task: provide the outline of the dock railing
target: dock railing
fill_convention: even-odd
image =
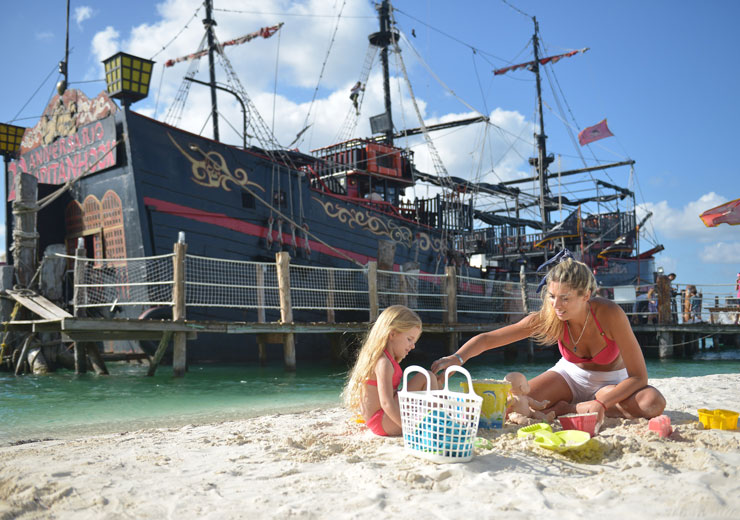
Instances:
[[[290,263],[289,253],[279,252],[274,263],[214,258],[184,253],[184,260],[180,265],[174,253],[149,257],[105,259],[58,255],[74,261],[74,288],[73,303],[75,310],[134,306],[143,307],[175,307],[175,294],[184,294],[184,308],[226,308],[257,311],[260,323],[266,320],[265,311],[297,312],[310,311],[315,317],[317,311],[325,313],[325,322],[335,322],[337,313],[345,311],[367,313],[367,321],[373,321],[384,308],[400,303],[438,322],[453,323],[460,321],[485,323],[511,321],[511,317],[539,308],[541,301],[535,293],[536,285],[519,282],[481,279],[458,275],[455,268],[450,267],[443,273],[428,273],[415,270],[405,272],[379,269],[374,261],[362,268],[317,267]],[[177,288],[175,280],[181,280],[182,287]]]

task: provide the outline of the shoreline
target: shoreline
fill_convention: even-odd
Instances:
[[[697,422],[697,408],[738,410],[740,402],[740,373],[684,378],[680,377],[650,380],[668,399],[666,411],[676,432],[665,440],[647,429],[647,420],[607,419],[592,449],[555,454],[516,437],[517,426],[511,425],[499,430],[480,430],[478,435],[491,440],[491,448],[477,448],[470,463],[436,464],[408,454],[401,438],[378,438],[356,423],[345,409],[333,407],[176,428],[149,428],[131,432],[32,442],[0,448],[0,519],[72,518],[87,519],[127,517],[136,518],[273,518],[277,517],[328,518],[390,517],[410,512],[444,518],[492,517],[504,513],[509,519],[530,518],[548,511],[562,518],[586,518],[598,513],[602,518],[735,518],[740,517],[740,431],[702,430]]]

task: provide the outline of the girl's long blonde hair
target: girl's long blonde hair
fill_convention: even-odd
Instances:
[[[420,317],[413,311],[402,305],[395,305],[387,308],[381,313],[365,337],[363,344],[358,354],[356,363],[350,372],[342,394],[344,405],[351,409],[358,409],[366,381],[372,376],[376,365],[386,347],[391,332],[405,332],[417,327],[421,330],[422,324]]]
[[[597,288],[596,280],[590,268],[584,263],[571,258],[566,258],[548,272],[545,283],[556,282],[567,286],[581,296],[588,292],[593,295]],[[562,335],[565,326],[564,322],[558,319],[548,296],[549,292],[545,289],[542,293],[543,302],[540,311],[533,313],[535,317],[533,321],[533,332],[532,336],[539,344],[551,344],[557,342]]]

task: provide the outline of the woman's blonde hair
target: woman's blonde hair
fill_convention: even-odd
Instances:
[[[367,334],[359,351],[356,362],[350,373],[342,394],[344,405],[351,409],[358,409],[366,381],[370,378],[378,361],[383,354],[391,332],[405,332],[417,327],[421,330],[422,324],[420,317],[413,311],[402,305],[395,305],[387,308],[380,314]]]
[[[590,268],[584,263],[571,258],[566,258],[549,271],[545,279],[545,284],[556,282],[567,286],[581,296],[589,292],[592,296],[597,288],[596,280]],[[557,342],[562,335],[565,325],[557,316],[548,296],[549,292],[545,289],[542,293],[543,302],[540,311],[534,313],[533,330],[532,336],[539,344],[551,344]]]

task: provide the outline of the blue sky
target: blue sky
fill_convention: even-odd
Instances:
[[[436,146],[450,175],[494,182],[532,175],[525,158],[531,155],[535,103],[533,75],[525,71],[494,77],[490,70],[531,59],[532,14],[537,18],[546,55],[587,47],[588,51],[548,67],[556,88],[543,84],[548,147],[563,170],[583,165],[561,118],[565,118],[574,132],[606,118],[615,136],[579,149],[588,164],[635,159],[634,177],[627,167],[598,178],[634,189],[638,205],[654,213],[641,237],[642,251],[659,242],[666,247],[655,263],[678,274],[677,283],[732,284],[740,267],[740,227],[705,228],[697,216],[706,209],[739,197],[737,165],[731,159],[740,109],[735,96],[739,77],[732,58],[737,47],[735,21],[740,14],[740,3],[730,0],[706,2],[645,1],[483,1],[395,0],[395,22],[413,47],[402,39],[403,58],[421,114],[428,123],[487,113],[498,127],[472,128],[444,133]],[[227,54],[253,102],[282,144],[289,144],[307,121],[311,126],[297,145],[305,151],[332,143],[349,108],[348,91],[358,77],[367,46],[366,34],[378,29],[372,2],[368,0],[214,0],[217,36],[224,41],[275,23],[286,23],[278,35],[227,49]],[[163,120],[188,66],[183,64],[164,70],[163,61],[195,51],[203,35],[201,0],[105,2],[72,1],[70,82],[92,98],[104,88],[100,60],[120,50],[157,60],[151,96],[132,108]],[[66,4],[61,0],[38,0],[5,11],[0,26],[5,81],[0,84],[0,121],[33,126],[53,94],[57,64],[64,52]],[[211,136],[208,89],[193,85],[180,126]],[[419,126],[396,58],[392,60],[395,125]],[[219,98],[222,140],[236,144],[242,140],[232,128],[241,128],[241,111],[235,100],[222,93]],[[368,116],[383,111],[377,66],[368,83],[357,135],[369,134]],[[420,170],[434,171],[427,151],[419,140],[412,142]],[[196,77],[206,80],[205,61]],[[416,195],[426,195],[430,188],[419,187]],[[334,36],[339,11],[343,15]]]

